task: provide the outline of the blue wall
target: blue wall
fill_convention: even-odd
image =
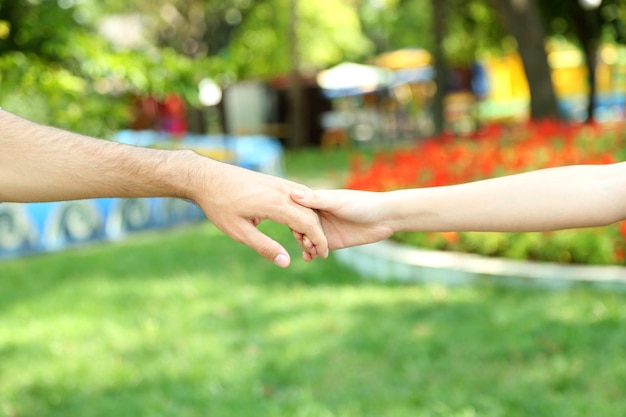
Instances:
[[[46,203],[33,203],[27,204],[7,203],[0,205],[0,258],[10,257],[39,252],[55,251],[99,240],[118,240],[133,232],[150,229],[170,227],[182,223],[204,219],[202,211],[194,204],[183,200],[159,198],[146,198],[144,199],[99,199]]]

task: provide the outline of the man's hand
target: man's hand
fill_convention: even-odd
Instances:
[[[188,150],[162,150],[131,146],[84,136],[31,122],[0,109],[0,201],[15,202],[55,201],[107,197],[176,197],[194,200],[217,227],[238,241],[246,244],[281,267],[289,266],[290,260],[287,251],[278,243],[261,233],[255,226],[266,219],[285,224],[293,230],[308,237],[306,251],[311,254],[327,256],[328,245],[315,212],[290,200],[290,190],[303,186],[282,179],[258,173],[210,159]]]
[[[290,256],[283,246],[258,230],[257,227],[264,219],[287,225],[294,232],[307,237],[307,248],[300,242],[302,248],[311,258],[317,256],[328,257],[328,244],[317,215],[314,211],[295,203],[290,197],[291,189],[307,189],[301,185],[276,177],[252,171],[235,166],[200,157],[190,177],[192,182],[191,197],[202,209],[215,226],[239,242],[248,245],[262,256],[281,267],[287,267],[290,263]]]

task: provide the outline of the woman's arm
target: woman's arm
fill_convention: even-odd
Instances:
[[[187,150],[160,150],[137,147],[96,139],[33,123],[0,109],[0,201],[24,202],[51,201],[106,197],[179,197],[195,201],[215,225],[236,240],[250,246],[263,256],[283,267],[289,265],[289,255],[281,245],[261,233],[256,226],[265,219],[288,225],[292,229],[310,236],[316,253],[327,254],[327,244],[315,213],[296,204],[289,197],[289,190],[301,185],[206,158]]]
[[[296,201],[319,212],[331,249],[368,243],[383,239],[398,231],[540,231],[605,225],[626,219],[626,162],[608,165],[558,167],[452,186],[403,190],[380,193],[347,190],[307,191],[297,191],[291,194]]]

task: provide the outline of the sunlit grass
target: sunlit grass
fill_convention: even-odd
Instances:
[[[67,252],[0,262],[0,416],[42,417],[55,416],[273,416],[372,416],[621,416],[625,406],[626,366],[625,295],[581,289],[559,292],[483,287],[406,286],[364,281],[331,259],[308,264],[300,261],[287,229],[264,224],[264,230],[288,245],[294,259],[291,269],[281,270],[225,236],[206,223],[164,233],[148,233],[117,244],[103,244]]]
[[[286,149],[284,157],[286,172],[288,177],[313,187],[324,186],[342,187],[345,183],[348,176],[351,158],[357,154],[364,158],[370,158],[374,151],[370,149],[348,147],[333,149],[308,148],[300,149]]]

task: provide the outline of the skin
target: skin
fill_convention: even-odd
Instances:
[[[315,209],[320,217],[331,250],[370,243],[385,239],[399,231],[429,231],[450,232],[473,231],[518,232],[547,231],[574,228],[603,226],[626,219],[626,162],[606,165],[583,165],[552,168],[458,185],[393,191],[380,193],[350,190],[314,190],[296,189],[292,191],[292,198],[301,205]],[[305,236],[297,232],[293,235],[301,241],[304,248],[313,248],[313,243]],[[315,251],[309,250],[302,255],[306,261],[315,258]]]
[[[251,247],[261,255],[281,267],[287,267],[290,262],[289,254],[283,246],[262,233],[256,227],[265,219],[286,225],[300,235],[306,235],[308,247],[303,250],[327,256],[328,246],[317,216],[313,211],[293,202],[288,195],[293,188],[307,189],[302,185],[207,158],[188,150],[159,150],[131,146],[84,136],[31,122],[0,109],[0,202],[38,202],[110,197],[175,197],[191,200],[198,204],[214,225],[234,239]]]

